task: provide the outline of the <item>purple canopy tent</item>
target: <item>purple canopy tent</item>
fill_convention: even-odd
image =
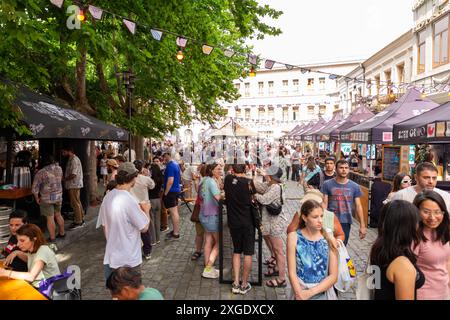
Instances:
[[[421,93],[415,88],[409,90],[397,101],[393,103],[383,111],[366,121],[357,125],[341,131],[340,136],[340,141],[347,142],[369,144],[392,144],[393,140],[393,125],[421,114],[438,106],[438,104],[426,98],[422,100]]]

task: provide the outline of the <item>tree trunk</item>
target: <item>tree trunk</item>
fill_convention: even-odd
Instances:
[[[86,48],[80,48],[80,58],[76,64],[76,94],[75,109],[90,115],[95,115],[95,111],[89,104],[86,94]],[[97,163],[97,159],[95,145],[95,141],[89,141],[86,145],[86,154],[89,156],[84,159],[84,165],[87,169],[87,173],[85,175],[85,186],[88,199],[90,205],[95,205],[98,194],[97,173],[96,175]]]
[[[133,136],[132,139],[133,139],[132,143],[134,146],[134,147],[136,154],[136,159],[144,159],[144,138],[140,136]]]

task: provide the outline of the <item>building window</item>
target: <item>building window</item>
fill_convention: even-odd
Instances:
[[[265,108],[260,106],[258,110],[258,116],[259,120],[261,120],[265,118]]]
[[[246,109],[245,110],[245,119],[246,121],[250,120],[250,109],[248,108]]]
[[[425,67],[426,47],[425,42],[426,38],[426,34],[425,31],[423,31],[419,33],[418,38],[418,64],[417,73],[420,74],[424,72],[425,72]]]
[[[274,83],[273,81],[269,81],[268,84],[269,90],[269,94],[271,97],[274,93]]]
[[[274,108],[271,106],[269,106],[268,109],[268,116],[270,120],[274,119]]]
[[[404,84],[405,78],[405,63],[400,63],[402,64],[397,65],[397,75],[399,86],[399,88],[403,88],[404,87],[400,85],[403,84]],[[403,89],[402,90],[403,92]]]
[[[314,115],[314,111],[315,107],[313,106],[308,106],[308,115]]]
[[[449,15],[443,18],[434,24],[434,29],[433,44],[434,48],[433,50],[434,54],[433,63],[433,67],[437,67],[448,63],[449,43],[448,43]]]
[[[389,94],[393,93],[392,86],[391,88],[392,83],[392,79],[391,75],[392,75],[391,69],[387,69],[389,70],[384,71],[385,79],[387,88],[386,93],[386,94],[390,95]]]
[[[245,97],[250,97],[250,83],[245,83]]]
[[[235,118],[240,118],[241,116],[241,110],[242,109],[238,108],[236,109],[235,110]]]
[[[309,78],[307,81],[307,88],[310,92],[311,91],[314,89],[314,80],[313,78]]]
[[[293,120],[296,121],[294,120],[299,120],[299,107],[297,106],[295,107],[293,107]]]
[[[235,83],[234,86],[237,91],[240,91],[240,83]]]
[[[262,82],[258,82],[258,93],[261,97],[264,93],[264,83]]]
[[[288,80],[283,80],[282,83],[283,89],[282,93],[283,91],[283,94],[287,95],[288,93]]]
[[[319,115],[324,115],[326,112],[326,106],[324,105],[320,105],[319,108]]]
[[[282,119],[283,121],[287,121],[289,120],[288,118],[289,114],[288,111],[288,107],[283,107]]]
[[[298,93],[299,91],[299,81],[298,79],[294,79],[293,82],[293,91],[294,93]]]
[[[326,78],[323,77],[319,78],[319,89],[323,91],[324,89],[325,91],[325,79]]]
[[[339,109],[339,105],[337,104],[335,105],[334,106],[334,111],[340,110]]]

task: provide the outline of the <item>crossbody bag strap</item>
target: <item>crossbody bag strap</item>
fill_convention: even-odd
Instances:
[[[283,196],[283,189],[281,185],[280,186],[280,197],[281,205],[284,205]]]

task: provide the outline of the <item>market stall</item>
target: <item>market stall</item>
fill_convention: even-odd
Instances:
[[[371,118],[357,125],[341,131],[340,136],[340,141],[360,144],[365,145],[383,145],[382,154],[383,181],[392,181],[393,177],[392,173],[396,171],[394,175],[401,171],[407,171],[409,174],[409,145],[403,148],[391,147],[393,140],[393,125],[404,120],[409,119],[424,112],[437,107],[437,104],[428,99],[422,99],[421,94],[418,90],[413,88],[409,90],[397,101],[393,103],[384,110]],[[367,165],[365,152],[362,152],[363,159],[360,173],[368,174],[369,178],[373,179],[373,161],[369,159],[369,165]],[[370,183],[368,195],[368,203],[370,204],[371,192],[372,185]],[[370,205],[368,206],[368,216],[370,216]]]
[[[6,150],[6,173],[3,186],[8,185],[0,194],[0,203],[6,203],[10,205],[10,201],[18,202],[23,198],[30,198],[30,189],[32,177],[31,172],[28,171],[25,181],[29,181],[26,188],[20,188],[10,185],[14,182],[13,157],[13,147],[14,141],[39,140],[39,151],[53,154],[58,161],[58,151],[63,143],[73,145],[76,153],[82,162],[85,182],[90,178],[90,173],[87,169],[90,156],[88,142],[90,140],[119,141],[128,141],[128,135],[127,131],[71,109],[64,108],[60,103],[47,96],[35,93],[24,86],[17,86],[17,94],[13,104],[21,114],[21,122],[31,130],[31,135],[20,135],[11,128],[0,128],[0,143],[4,146],[0,150]],[[82,191],[82,198],[87,198],[85,187]],[[9,84],[7,80],[1,80]]]
[[[427,160],[432,161],[437,167],[439,172],[438,177],[438,184],[447,188],[450,186],[450,101],[420,115],[396,124],[393,127],[393,143],[400,145],[414,145],[429,144],[430,146],[427,152],[429,156]]]
[[[331,120],[322,128],[313,133],[315,137],[314,140],[318,143],[324,143],[324,150],[330,152],[330,154],[336,153],[335,146],[336,142],[331,140],[331,132],[341,126],[345,121],[342,111],[340,112],[336,112]],[[320,145],[319,148],[320,150]]]

